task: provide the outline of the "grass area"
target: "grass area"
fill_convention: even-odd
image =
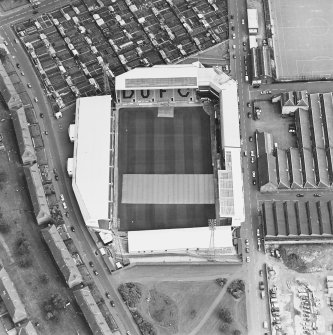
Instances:
[[[166,281],[157,283],[153,282],[142,285],[142,289],[143,295],[141,301],[138,306],[138,310],[147,321],[151,322],[159,335],[182,335],[189,334],[192,329],[197,325],[204,316],[207,310],[221,290],[221,288],[214,280],[202,282],[168,282]]]
[[[27,0],[0,0],[0,11],[1,11],[5,12],[15,8],[29,4],[29,1]]]
[[[222,301],[208,319],[204,325],[198,333],[198,335],[214,334],[229,335],[233,335],[236,330],[240,331],[242,335],[247,335],[246,324],[246,302],[244,294],[241,299],[237,299],[233,298],[230,294],[226,294]],[[225,311],[229,311],[232,320],[225,319],[221,316],[221,310]]]
[[[0,212],[2,216],[1,221],[9,225],[10,229],[0,234],[0,260],[12,279],[25,306],[30,320],[40,324],[39,333],[45,335],[75,335],[78,330],[80,334],[91,334],[88,327],[76,308],[76,304],[71,303],[69,307],[59,310],[57,320],[46,320],[46,314],[43,308],[45,301],[49,300],[53,294],[58,294],[62,299],[72,301],[72,296],[70,290],[66,288],[65,284],[41,239],[39,228],[35,222],[27,190],[22,166],[19,161],[13,127],[10,121],[5,121],[0,124],[0,132],[3,136],[3,142],[7,151],[0,151],[0,173],[5,173],[5,181],[0,184]],[[18,263],[24,255],[30,262],[27,267],[20,267]],[[4,109],[0,104],[0,118],[7,117]],[[18,239],[21,235],[25,238],[18,243]]]

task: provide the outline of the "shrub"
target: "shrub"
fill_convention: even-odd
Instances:
[[[33,262],[31,258],[32,257],[26,256],[22,256],[18,261],[18,265],[22,268],[27,268],[31,267]]]
[[[49,282],[49,278],[47,274],[45,272],[43,275],[42,273],[39,277],[40,282],[45,285]]]
[[[233,333],[233,335],[242,335],[241,331],[239,330],[234,330]]]
[[[233,317],[232,319],[231,313],[228,309],[224,308],[221,308],[219,312],[219,316],[222,321],[228,324],[231,324],[233,321]]]
[[[136,307],[139,302],[140,302],[142,294],[140,287],[137,284],[130,282],[129,283],[121,284],[118,289],[119,292],[122,297],[122,299],[126,302],[128,306],[132,308]]]
[[[9,224],[4,222],[1,222],[0,225],[0,233],[5,234],[9,233],[11,228]]]

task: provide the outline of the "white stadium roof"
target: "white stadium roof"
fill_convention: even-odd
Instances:
[[[165,250],[171,251],[189,249],[196,250],[197,248],[202,249],[209,249],[211,231],[208,226],[206,227],[193,228],[173,229],[152,230],[132,231],[128,231],[128,236],[129,252],[132,253],[155,251],[165,252]],[[232,231],[230,226],[216,226],[214,233],[214,249],[223,248],[229,248],[233,247],[232,242]]]
[[[76,113],[75,124],[76,130],[74,133],[74,150],[73,171],[72,186],[82,214],[86,224],[90,226],[98,227],[98,220],[109,220],[109,182],[110,142],[111,96],[97,96],[76,99]]]

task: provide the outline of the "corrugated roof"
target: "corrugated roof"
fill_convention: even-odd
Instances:
[[[36,164],[30,166],[25,166],[24,171],[26,178],[30,196],[34,210],[34,212],[38,225],[48,221],[51,217],[47,201],[42,183],[40,172]]]
[[[24,109],[23,106],[15,111],[12,111],[12,118],[15,132],[23,164],[30,164],[36,161],[36,156],[32,141],[30,134],[29,128]]]
[[[318,187],[329,187],[330,182],[329,181],[329,177],[327,161],[325,149],[323,149],[315,148],[313,152],[315,168],[316,179],[316,183]]]
[[[303,186],[302,175],[301,168],[300,155],[298,149],[294,148],[290,148],[287,150],[287,154],[289,166],[289,174],[290,176],[291,188],[302,188]]]
[[[274,207],[273,205],[274,213],[274,218],[276,222],[277,231],[277,235],[280,236],[281,235],[285,236],[287,235],[286,222],[284,207],[284,206],[283,202],[277,201],[278,202],[274,202]]]
[[[277,230],[276,230],[274,213],[273,206],[274,201],[264,201],[262,204],[263,215],[264,231],[266,236],[276,236],[277,234]]]
[[[313,146],[319,148],[324,148],[325,146],[324,139],[324,135],[322,125],[322,119],[320,107],[319,96],[317,92],[316,94],[312,94],[310,95],[311,107],[309,110],[309,112],[311,124]]]
[[[53,224],[51,227],[48,227],[41,230],[42,235],[50,250],[52,254],[54,259],[63,275],[69,287],[71,288],[79,284],[83,281],[81,274],[78,269],[74,261],[56,228]]]
[[[318,235],[320,234],[320,230],[319,221],[316,203],[311,201],[307,201],[306,204],[307,213],[309,224],[310,231],[310,235]]]
[[[333,108],[332,93],[323,93],[325,94],[320,94],[320,100],[322,108],[323,124],[324,133],[325,135],[326,147],[333,147]]]
[[[0,295],[14,323],[21,322],[27,318],[27,314],[24,306],[13,283],[4,267],[0,271]]]
[[[95,301],[88,287],[83,288],[73,292],[75,298],[88,323],[91,330],[94,335],[112,335],[111,331],[107,324],[105,319]]]
[[[299,149],[304,148],[311,149],[312,146],[311,139],[310,123],[309,118],[309,112],[301,108],[299,108],[295,113],[295,120],[297,133],[298,145]]]
[[[286,150],[278,149],[277,148],[276,154],[277,174],[278,189],[285,189],[290,188],[289,174],[289,170],[287,160],[287,155]]]
[[[277,189],[277,185],[276,162],[276,158],[271,154],[264,154],[260,156],[259,157],[257,161],[258,163],[258,172],[260,191],[263,192],[271,192],[276,190]]]
[[[265,154],[271,154],[273,151],[273,138],[271,133],[265,132],[256,131],[256,140],[257,150],[257,154],[259,157]]]
[[[308,217],[307,212],[306,203],[304,202],[297,201],[295,204],[296,213],[298,222],[300,235],[309,235],[310,233]]]
[[[314,188],[316,185],[314,168],[314,164],[312,152],[310,150],[303,148],[305,149],[300,150],[300,154],[302,167],[303,183],[303,187],[306,188]]]
[[[286,201],[284,204],[285,215],[286,219],[286,233],[288,236],[291,235],[297,236],[299,234],[298,227],[297,219],[296,215],[295,206],[295,202],[293,201]]]
[[[333,148],[328,148],[326,151],[327,160],[330,183],[331,185],[333,182]]]
[[[324,202],[319,200],[316,204],[317,206],[319,222],[320,222],[320,233],[326,235],[326,234],[330,235],[333,234],[332,219],[332,213],[329,208],[329,203]]]

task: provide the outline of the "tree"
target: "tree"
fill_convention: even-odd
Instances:
[[[26,239],[25,237],[21,236],[16,241],[16,252],[20,255],[28,255],[30,252],[30,244]]]
[[[123,300],[128,304],[128,306],[133,308],[137,306],[137,305],[141,299],[142,294],[141,289],[137,284],[131,282],[127,282],[129,283],[121,284],[118,289],[118,290],[121,295]]]
[[[40,282],[45,285],[49,282],[49,278],[47,274],[45,273],[43,274],[41,274],[39,278]]]
[[[6,182],[7,180],[7,176],[6,172],[2,171],[0,173],[0,183]],[[1,47],[0,49],[1,51]]]
[[[18,265],[22,268],[27,268],[31,267],[33,262],[32,263],[32,259],[28,256],[25,256],[21,257],[18,261]]]
[[[226,308],[221,308],[219,312],[219,315],[220,319],[226,323],[231,324],[233,322],[233,318],[232,318],[230,310],[229,310]]]
[[[233,333],[233,335],[242,335],[241,331],[239,330],[234,330]]]
[[[225,323],[222,323],[220,326],[220,330],[223,334],[224,333],[229,330],[229,326],[230,328],[229,324]]]
[[[190,311],[190,318],[193,319],[196,317],[197,313],[197,311],[193,309]]]

